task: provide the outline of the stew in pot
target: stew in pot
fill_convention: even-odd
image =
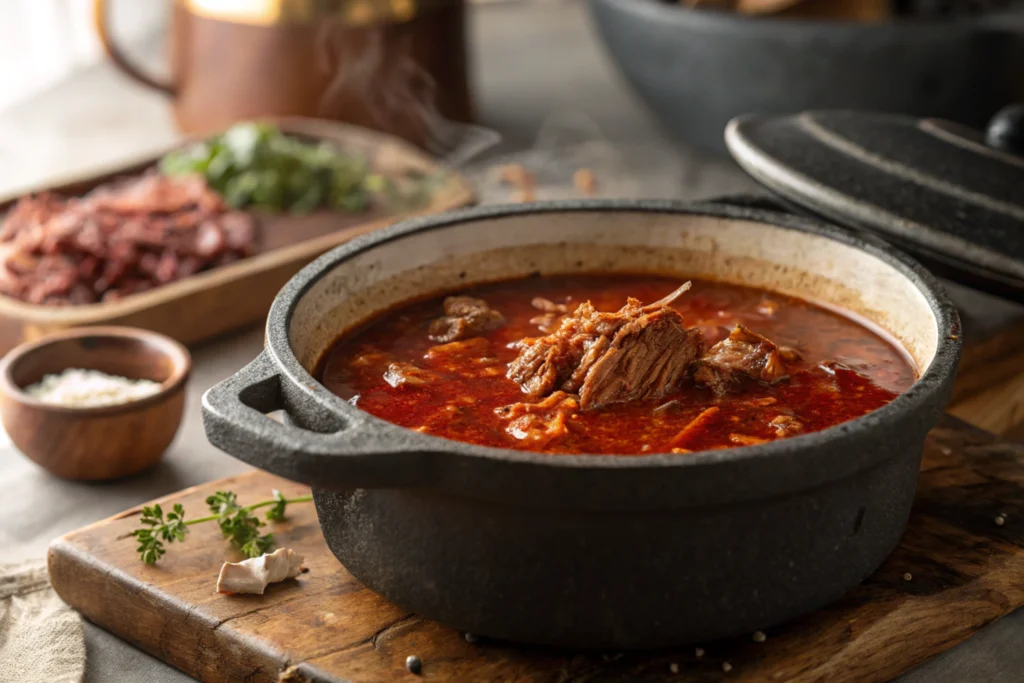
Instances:
[[[328,389],[375,416],[414,430],[474,444],[557,453],[627,454],[678,453],[759,444],[836,425],[880,408],[911,386],[917,375],[911,360],[892,340],[852,316],[764,290],[709,281],[685,283],[659,276],[589,276],[536,277],[479,286],[454,295],[406,304],[343,336],[325,355],[316,374]]]

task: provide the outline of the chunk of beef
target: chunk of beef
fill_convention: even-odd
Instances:
[[[541,331],[547,333],[553,332],[558,322],[569,312],[567,304],[558,304],[542,297],[536,297],[531,301],[531,305],[543,313],[530,319],[530,323],[538,326]]]
[[[728,338],[714,345],[698,363],[694,375],[695,381],[709,388],[718,396],[741,388],[744,381],[748,379],[768,384],[776,383],[787,377],[787,370],[775,344],[762,336],[752,332],[741,325],[737,325]]]
[[[391,386],[395,388],[413,386],[422,386],[436,379],[436,375],[429,371],[418,367],[409,362],[394,362],[389,365],[382,378]]]
[[[690,287],[687,283],[667,297],[646,307],[630,298],[625,307],[613,313],[597,311],[588,301],[580,305],[573,314],[565,318],[555,332],[544,337],[524,340],[519,344],[519,355],[509,366],[507,377],[518,383],[525,393],[534,397],[544,396],[558,390],[579,394],[581,407],[585,410],[611,403],[662,397],[677,388],[702,349],[700,331],[686,329],[680,314],[670,304]]]
[[[609,347],[591,367],[580,390],[580,404],[585,409],[611,403],[650,398],[660,398],[677,389],[688,374],[691,363],[696,360],[702,349],[702,336],[699,330],[685,328],[680,315],[675,310],[665,306],[623,326],[616,334]]]
[[[443,304],[444,316],[432,322],[427,335],[431,340],[440,343],[447,343],[483,334],[501,327],[506,323],[504,316],[499,312],[490,308],[484,300],[464,296],[452,296],[446,298]]]
[[[538,403],[517,403],[497,408],[494,412],[500,417],[510,421],[505,431],[518,440],[530,442],[534,448],[543,448],[553,441],[567,435],[569,431],[567,421],[579,408],[579,404],[575,398],[559,390]]]

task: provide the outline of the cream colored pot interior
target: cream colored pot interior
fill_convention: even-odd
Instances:
[[[621,211],[542,213],[482,219],[422,232],[385,243],[344,262],[322,277],[299,301],[288,333],[299,362],[309,371],[336,338],[376,314],[407,300],[456,289],[470,284],[521,277],[534,273],[647,273],[716,280],[758,287],[849,310],[887,331],[901,343],[923,373],[933,359],[938,344],[936,320],[923,294],[897,270],[869,254],[823,237],[759,223],[702,216]]]

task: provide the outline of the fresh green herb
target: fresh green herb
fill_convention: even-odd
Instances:
[[[140,558],[147,564],[154,564],[165,552],[163,542],[183,541],[187,530],[184,520],[184,511],[182,505],[176,503],[165,519],[163,510],[160,505],[144,506],[141,521],[142,527],[132,533],[139,543],[137,550],[140,554]]]
[[[159,504],[144,507],[140,522],[142,526],[130,534],[139,544],[137,548],[141,560],[147,564],[155,564],[166,552],[165,543],[184,541],[189,526],[205,522],[216,521],[224,537],[230,540],[231,545],[248,557],[258,557],[269,551],[274,545],[273,534],[260,534],[260,529],[266,524],[252,511],[265,507],[270,507],[265,516],[267,521],[278,522],[286,520],[286,508],[288,504],[312,501],[312,496],[304,496],[288,499],[280,491],[274,490],[272,499],[245,506],[238,504],[236,493],[229,491],[218,491],[205,500],[212,515],[186,520],[182,504],[176,504],[166,515]]]
[[[268,211],[290,211],[294,213],[307,213],[319,208],[330,208],[356,212],[368,209],[375,194],[385,197],[391,193],[392,180],[372,172],[368,160],[360,155],[343,152],[327,142],[312,143],[284,134],[273,125],[262,123],[241,123],[215,137],[168,154],[161,160],[160,169],[166,176],[198,174],[234,208],[251,207]]]
[[[273,491],[274,505],[266,514],[267,521],[283,521],[285,517],[286,506],[288,501],[280,491],[275,489]]]

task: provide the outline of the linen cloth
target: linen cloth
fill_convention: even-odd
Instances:
[[[44,562],[34,562],[0,565],[0,681],[35,681],[53,683],[78,683],[84,679],[86,651],[81,617],[58,597],[50,586]]]

